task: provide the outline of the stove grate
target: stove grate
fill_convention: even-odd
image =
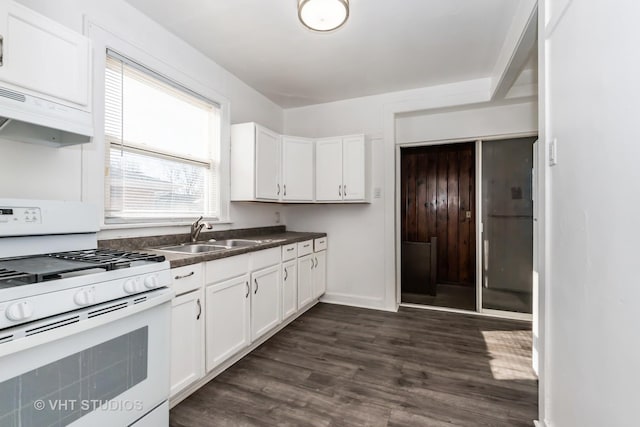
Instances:
[[[50,257],[67,260],[91,263],[107,270],[112,270],[130,267],[131,263],[139,261],[156,262],[161,262],[165,260],[165,256],[138,252],[121,251],[109,249],[91,249],[87,250],[72,251],[49,254]]]

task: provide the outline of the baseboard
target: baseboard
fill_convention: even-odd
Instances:
[[[386,307],[384,298],[366,297],[338,293],[326,293],[320,300],[320,302],[333,304],[350,306],[362,308],[386,311],[393,311]]]
[[[535,427],[551,427],[551,425],[547,423],[545,423],[545,421],[534,420],[534,422],[533,422]]]

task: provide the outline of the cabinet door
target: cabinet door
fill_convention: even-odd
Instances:
[[[303,307],[313,300],[313,274],[314,260],[313,258],[314,254],[311,254],[298,258],[298,309]]]
[[[281,191],[280,180],[280,136],[260,126],[256,126],[256,138],[255,142],[256,146],[255,162],[256,172],[255,195],[256,199],[276,200],[280,198]]]
[[[283,264],[282,273],[282,318],[283,320],[297,312],[297,260],[293,260]]]
[[[326,291],[326,251],[321,251],[314,254],[313,282],[314,298],[318,298],[323,295]]]
[[[364,200],[366,195],[366,171],[365,167],[366,159],[365,141],[363,136],[357,136],[353,137],[348,137],[343,139],[343,196],[344,200]]]
[[[250,276],[245,275],[223,282],[207,286],[205,291],[206,325],[205,331],[206,337],[206,367],[208,373],[222,362],[250,344]]]
[[[171,339],[171,370],[170,375],[171,383],[170,394],[173,396],[204,376],[204,352],[203,305],[202,290],[197,290],[177,297],[172,302]]]
[[[88,109],[90,88],[90,44],[89,39],[48,18],[12,1],[2,1],[0,7],[0,33],[2,37],[2,64],[0,68],[0,80],[40,96],[47,96],[54,100],[69,103],[76,107],[81,106],[84,110]]]
[[[280,288],[280,265],[276,265],[252,273],[251,278],[253,286],[251,301],[251,336],[252,342],[279,324],[281,319],[280,299],[281,297]]]
[[[343,155],[342,140],[338,138],[332,139],[324,139],[316,141],[316,169],[315,173],[316,177],[316,201],[337,201],[342,200],[342,182],[343,178],[342,173]]]
[[[282,191],[282,200],[301,201],[312,201],[314,189],[314,142],[310,139],[290,137],[285,136],[282,140],[282,149],[283,153],[282,160],[282,182],[283,186]]]

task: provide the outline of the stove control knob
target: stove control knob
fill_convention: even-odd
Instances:
[[[87,289],[83,289],[76,293],[74,297],[74,301],[77,305],[81,306],[85,306],[95,304],[95,292],[93,288],[89,288]]]
[[[149,289],[153,289],[159,286],[158,280],[156,276],[154,275],[153,275],[145,278],[144,283],[145,287]]]
[[[138,284],[136,279],[130,279],[126,281],[125,282],[123,287],[125,292],[131,294],[138,292]]]
[[[7,307],[5,315],[9,320],[14,321],[21,321],[26,320],[33,316],[33,308],[31,304],[27,301],[22,301],[13,304]]]

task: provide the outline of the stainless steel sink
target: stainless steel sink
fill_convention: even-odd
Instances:
[[[156,250],[160,251],[195,254],[204,253],[214,252],[223,250],[230,249],[230,247],[222,245],[207,244],[197,243],[187,243],[178,245],[159,248]]]
[[[226,246],[231,248],[238,247],[248,247],[266,243],[273,243],[278,242],[286,240],[284,239],[230,239],[224,240],[210,240],[209,242],[210,244]]]
[[[235,239],[228,239],[224,240],[212,240],[208,243],[214,245],[219,245],[227,247],[227,248],[246,247],[254,246],[263,243],[261,240],[236,239]]]

